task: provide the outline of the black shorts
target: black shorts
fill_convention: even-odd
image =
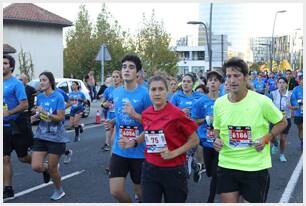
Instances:
[[[140,184],[141,180],[141,176],[142,164],[144,160],[143,158],[130,158],[122,157],[113,153],[111,157],[110,164],[110,173],[109,178],[122,177],[126,177],[128,173],[129,172],[130,172],[130,176],[134,184]]]
[[[32,151],[43,152],[47,152],[49,154],[55,154],[60,156],[61,155],[65,153],[66,145],[65,143],[55,142],[48,141],[46,140],[38,139],[34,139],[34,143],[32,149]]]
[[[209,178],[210,177],[217,174],[218,159],[219,153],[212,148],[207,147],[203,147],[203,152],[204,162],[206,170],[206,174]]]
[[[270,177],[267,169],[256,171],[243,171],[231,169],[223,168],[218,166],[217,171],[217,194],[223,193],[227,193],[234,192],[238,191],[243,197],[246,201],[253,203],[262,203],[266,202],[268,192],[270,183]]]
[[[84,110],[84,108],[82,107],[76,107],[78,108],[74,108],[70,110],[70,116],[73,117],[77,114],[81,114]]]
[[[294,123],[297,125],[303,124],[303,116],[297,116],[299,117],[294,117]]]
[[[8,126],[9,127],[4,126],[3,129],[3,156],[10,156],[12,151],[15,150],[18,157],[20,158],[24,157],[28,155],[28,148],[30,148],[33,144],[33,139],[31,135],[27,135],[26,133],[20,133],[16,134],[13,130],[12,127]]]

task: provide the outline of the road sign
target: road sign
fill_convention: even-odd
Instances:
[[[96,61],[101,61],[101,84],[105,83],[104,82],[104,61],[109,61],[111,60],[111,56],[107,48],[106,44],[102,44],[98,53],[96,57]]]

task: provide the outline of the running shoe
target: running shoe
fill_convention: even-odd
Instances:
[[[80,124],[79,126],[80,130],[80,133],[83,133],[84,128],[84,124]]]
[[[271,154],[274,155],[278,152],[278,147],[274,145],[272,145]]]
[[[199,163],[197,163],[197,168],[194,172],[193,177],[194,182],[198,183],[198,181],[199,183],[202,177],[202,173],[205,173],[206,171],[206,170],[203,164]]]
[[[69,151],[70,152],[66,155],[65,153],[64,158],[64,163],[67,164],[71,162],[71,159],[73,152],[70,148]]]
[[[65,196],[65,192],[63,190],[57,191],[59,190],[54,190],[54,191],[51,197],[50,198],[50,199],[55,201],[60,199]]]
[[[3,195],[3,200],[4,202],[10,200],[14,199],[15,198],[14,193],[14,191],[11,186],[6,186],[5,188],[4,186]]]
[[[105,151],[110,151],[111,147],[109,146],[111,145],[105,144],[104,145],[101,149]]]
[[[287,160],[285,156],[283,155],[285,154],[281,154],[279,159],[280,159],[281,162],[287,162]]]

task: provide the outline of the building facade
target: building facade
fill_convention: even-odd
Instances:
[[[18,58],[21,50],[23,50],[26,54],[31,55],[34,71],[33,78],[38,78],[39,74],[45,70],[52,71],[55,77],[58,78],[63,77],[63,27],[69,26],[73,23],[35,5],[30,3],[15,3],[17,4],[12,4],[4,8],[3,13],[3,43],[13,46],[18,51],[14,54],[12,54],[16,61],[16,68],[14,73],[16,74],[20,73],[19,66],[19,62]]]
[[[178,40],[176,45],[173,49],[178,55],[180,60],[177,65],[179,74],[184,74],[189,72],[193,72],[198,73],[200,70],[205,71],[209,70],[209,56],[207,50],[207,46],[195,46],[189,45],[189,37],[183,37]],[[227,60],[228,45],[227,36],[215,35],[212,38],[212,69],[217,69],[222,67],[223,62]]]

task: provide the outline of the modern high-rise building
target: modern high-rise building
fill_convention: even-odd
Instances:
[[[212,35],[227,35],[228,41],[230,44],[228,50],[229,54],[240,55],[244,58],[250,58],[246,56],[249,52],[249,34],[248,30],[249,24],[247,12],[250,4],[236,3],[213,3],[212,12]],[[199,20],[204,22],[209,28],[210,16],[210,3],[201,3],[199,9]],[[199,46],[206,45],[205,30],[201,25],[199,28]],[[208,33],[209,29],[208,27]]]

